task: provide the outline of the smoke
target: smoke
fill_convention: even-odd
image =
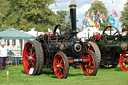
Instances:
[[[76,0],[70,0],[70,5],[72,5],[76,4]]]

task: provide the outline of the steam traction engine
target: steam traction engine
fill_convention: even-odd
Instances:
[[[29,75],[38,75],[42,72],[42,68],[51,68],[54,72],[57,78],[66,78],[68,75],[70,65],[71,66],[75,67],[78,65],[83,71],[85,75],[91,76],[95,76],[98,70],[98,64],[97,59],[93,51],[90,50],[86,51],[85,50],[85,46],[86,46],[81,40],[77,38],[76,33],[77,35],[76,28],[76,5],[70,5],[70,12],[71,18],[72,30],[67,27],[65,28],[61,25],[57,25],[54,30],[53,34],[51,33],[39,35],[37,39],[32,41],[28,41],[25,45],[23,53],[23,64],[25,72]]]
[[[122,32],[122,35],[116,27],[112,26],[109,26],[104,29],[102,34],[101,35],[98,33],[96,33],[89,39],[84,43],[88,43],[88,46],[86,46],[86,50],[93,50],[95,52],[98,59],[99,65],[102,68],[113,68],[117,67],[118,63],[119,63],[122,70],[124,71],[128,71],[128,32],[126,31]],[[116,32],[112,33],[112,30]],[[108,32],[106,31],[109,30]]]

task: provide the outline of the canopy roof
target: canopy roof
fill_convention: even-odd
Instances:
[[[9,29],[8,29],[4,31],[0,32],[0,39],[35,39],[37,38],[33,36],[26,33],[25,33],[13,28]]]

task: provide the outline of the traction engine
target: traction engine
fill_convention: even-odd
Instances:
[[[65,29],[63,25],[58,25],[54,28],[54,32],[52,33],[42,34],[39,36],[38,36],[36,40],[31,40],[26,43],[23,52],[23,64],[25,72],[29,75],[37,75],[41,74],[43,68],[51,68],[54,72],[57,78],[67,78],[69,71],[70,66],[76,67],[77,66],[82,69],[85,75],[90,76],[95,76],[98,70],[98,64],[97,59],[93,51],[90,50],[86,51],[85,50],[86,43],[85,45],[81,40],[77,38],[76,25],[76,5],[69,5],[70,9],[71,23],[72,29],[69,29],[67,26]]]
[[[102,34],[101,35],[98,33],[96,33],[92,36],[94,37],[92,37],[85,42],[86,43],[88,43],[88,47],[87,45],[86,50],[93,50],[95,53],[98,59],[99,66],[102,68],[113,68],[117,67],[118,63],[119,63],[122,70],[124,71],[128,71],[128,30],[122,31],[122,35],[116,27],[112,26],[109,26],[104,29]],[[112,29],[113,31],[115,33],[112,33]],[[109,30],[108,32],[106,31]]]

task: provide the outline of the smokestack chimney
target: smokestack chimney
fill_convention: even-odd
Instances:
[[[77,8],[76,4],[71,4],[70,6],[69,4],[70,11],[71,23],[72,32],[74,35],[75,37],[77,33],[76,30],[76,6]]]

